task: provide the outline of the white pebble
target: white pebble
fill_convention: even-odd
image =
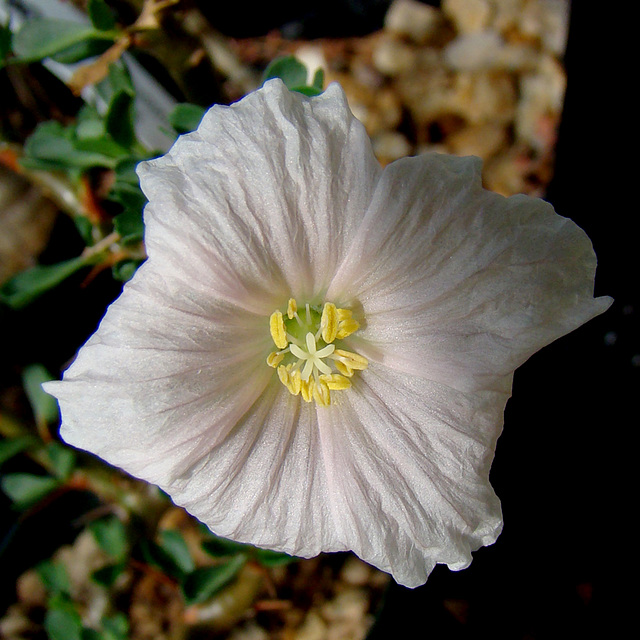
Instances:
[[[440,23],[441,17],[440,12],[433,7],[413,0],[394,0],[385,17],[384,25],[387,30],[394,34],[406,37],[417,43],[426,43],[437,29]]]
[[[442,10],[451,20],[459,33],[464,34],[474,33],[485,28],[488,23],[491,13],[491,8],[487,0],[443,0],[442,5]]]
[[[481,31],[458,36],[446,46],[443,53],[445,62],[449,68],[462,71],[475,71],[494,67],[500,57],[503,44],[502,38],[493,31]]]

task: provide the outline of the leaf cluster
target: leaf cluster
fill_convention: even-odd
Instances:
[[[103,616],[98,629],[92,628],[85,625],[78,607],[72,596],[69,576],[64,565],[52,560],[46,560],[36,567],[37,573],[47,592],[47,605],[43,625],[49,640],[127,640],[129,636],[129,625],[127,617],[122,612]]]
[[[101,113],[90,103],[84,104],[71,124],[49,121],[41,123],[27,140],[17,161],[24,175],[38,181],[44,173],[54,177],[46,180],[47,186],[59,184],[76,196],[70,212],[87,248],[82,254],[54,264],[38,265],[16,275],[0,287],[0,302],[14,309],[21,309],[80,270],[91,268],[94,273],[109,267],[115,280],[125,281],[131,278],[145,257],[143,210],[147,200],[141,190],[135,170],[137,163],[158,154],[144,147],[136,137],[136,90],[124,60],[114,60],[107,68],[106,76],[96,87],[99,94],[109,96],[106,112]],[[0,60],[8,64],[32,63],[49,57],[62,62],[77,62],[99,53],[122,39],[124,33],[118,26],[111,10],[103,0],[90,0],[87,9],[91,25],[45,18],[29,20],[13,37],[8,27],[0,27]],[[322,92],[324,79],[322,70],[318,70],[309,85],[307,68],[292,55],[273,61],[263,73],[263,82],[277,76],[292,90],[312,97]],[[182,102],[169,115],[167,126],[178,135],[192,131],[198,126],[205,112],[204,107]],[[96,194],[98,184],[111,184],[106,193]],[[69,197],[61,198],[68,205]]]
[[[132,276],[144,257],[142,241],[144,231],[143,212],[146,199],[140,188],[135,168],[138,162],[157,154],[142,147],[135,135],[135,90],[125,63],[113,63],[101,88],[111,96],[105,113],[100,114],[94,106],[86,104],[80,109],[73,123],[65,125],[53,120],[41,123],[26,141],[17,162],[22,173],[36,182],[44,182],[48,188],[59,184],[64,190],[66,203],[71,202],[71,215],[88,248],[80,255],[51,265],[38,265],[16,275],[0,287],[0,301],[15,309],[22,308],[75,273],[86,267],[111,266],[115,279],[125,280]],[[111,184],[107,191],[97,196],[95,184]],[[100,244],[103,239],[113,237],[113,243]],[[52,176],[45,180],[42,175]]]
[[[63,486],[70,480],[76,464],[76,455],[74,451],[56,440],[52,440],[48,430],[49,426],[57,422],[59,416],[57,402],[41,388],[42,383],[52,379],[50,373],[40,364],[33,364],[23,370],[23,384],[26,395],[31,405],[38,436],[24,429],[9,424],[3,431],[9,431],[9,437],[0,438],[0,467],[20,454],[28,454],[41,468],[41,473],[23,472],[19,471],[3,474],[0,480],[0,488],[12,501],[16,509],[21,510],[29,509]]]
[[[142,549],[145,560],[176,580],[179,584],[186,604],[190,605],[199,604],[210,599],[220,592],[223,588],[236,578],[247,562],[251,562],[266,568],[280,566],[295,561],[294,557],[284,554],[256,548],[251,545],[238,543],[216,536],[203,526],[199,529],[202,537],[200,545],[204,551],[215,559],[215,563],[203,566],[196,566],[184,537],[179,530],[169,529],[160,531],[158,542],[143,540]]]
[[[136,137],[136,93],[126,63],[116,58],[112,63],[103,65],[106,77],[95,87],[98,95],[108,96],[107,108],[101,114],[93,104],[87,103],[80,109],[73,123],[64,125],[57,121],[43,122],[38,126],[19,152],[11,149],[21,173],[36,184],[43,185],[72,217],[80,234],[87,244],[87,250],[80,255],[55,264],[36,266],[15,276],[0,287],[0,302],[14,309],[22,308],[72,275],[86,267],[91,267],[96,271],[111,267],[114,278],[125,281],[130,278],[145,257],[142,242],[144,227],[142,213],[146,199],[140,189],[135,170],[137,162],[157,155],[155,151],[144,148]],[[61,63],[77,63],[102,53],[128,35],[117,24],[114,14],[104,0],[89,0],[87,7],[91,25],[50,18],[36,18],[29,20],[13,35],[8,25],[0,25],[0,66],[33,63],[49,58]],[[111,184],[106,193],[97,193],[100,184]],[[113,242],[100,244],[106,238],[112,238]]]

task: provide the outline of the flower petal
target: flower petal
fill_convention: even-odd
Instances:
[[[500,504],[489,483],[489,472],[496,440],[501,429],[504,406],[509,395],[510,377],[503,381],[502,391],[462,393],[444,385],[405,375],[375,365],[354,380],[354,388],[318,415],[332,499],[332,512],[342,541],[364,560],[392,574],[398,582],[411,588],[424,583],[436,563],[445,563],[455,570],[465,568],[471,561],[471,551],[495,541],[502,528]]]
[[[260,399],[220,444],[213,448],[198,464],[163,488],[170,494],[176,503],[184,507],[217,534],[238,541],[303,557],[312,557],[323,551],[342,551],[348,549],[338,537],[331,508],[335,497],[327,483],[326,461],[322,458],[322,444],[314,405],[302,402],[299,397],[293,397],[280,383],[269,387]]]
[[[59,399],[62,413],[61,435],[70,444],[90,451],[136,476],[152,481],[178,473],[181,466],[192,464],[227,434],[261,394],[271,377],[272,369],[262,364],[271,347],[269,333],[263,329],[263,319],[211,299],[199,299],[165,273],[158,274],[148,261],[108,310],[98,330],[82,349],[61,382],[48,383],[45,389]]]
[[[326,550],[347,550],[337,538],[330,511],[332,497],[328,490],[315,406],[293,396],[277,381],[251,402],[242,414],[232,413],[225,415],[216,404],[215,392],[193,397],[188,385],[170,395],[166,389],[153,388],[153,380],[136,380],[129,370],[121,372],[128,377],[122,382],[99,380],[99,394],[95,393],[96,380],[82,377],[87,358],[83,357],[82,373],[70,372],[69,382],[50,384],[47,389],[60,397],[64,422],[63,437],[72,444],[89,449],[113,464],[123,467],[132,474],[159,486],[170,495],[175,503],[185,508],[219,535],[295,555],[310,557]],[[241,388],[239,401],[247,397]]]
[[[556,214],[550,204],[525,196],[504,197],[482,189],[479,159],[430,154],[401,160],[386,167],[364,221],[327,294],[331,299],[354,298],[362,304],[367,325],[354,340],[357,349],[369,358],[408,373],[440,381],[461,389],[479,389],[511,372],[538,349],[604,311],[612,301],[607,297],[592,299],[596,260],[589,239],[573,222]]]
[[[214,295],[251,309],[282,305],[282,296],[308,298],[324,290],[341,260],[364,214],[381,171],[363,127],[350,112],[342,89],[335,83],[313,100],[289,91],[277,78],[230,107],[215,106],[207,113],[197,131],[181,137],[166,156],[140,165],[141,186],[151,202],[146,209],[146,242],[150,258],[168,260],[189,274],[200,274],[196,286],[205,287]]]

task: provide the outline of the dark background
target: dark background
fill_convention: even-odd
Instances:
[[[412,590],[392,586],[372,637],[376,640],[392,637],[441,639],[474,638],[522,639],[619,638],[634,615],[631,596],[637,579],[636,552],[634,471],[637,467],[638,394],[640,373],[637,205],[638,174],[634,165],[637,143],[637,106],[627,50],[633,45],[632,23],[618,6],[574,0],[566,59],[568,86],[557,152],[557,167],[546,197],[560,214],[574,219],[591,237],[599,262],[595,295],[611,295],[616,301],[608,312],[535,355],[517,371],[492,472],[492,482],[502,502],[506,527],[495,545],[477,551],[470,569],[455,573],[438,566],[425,586]],[[317,3],[285,1],[270,3],[231,3],[221,15],[219,2],[199,2],[204,10],[210,5],[213,24],[229,36],[256,36],[280,27],[288,37],[357,36],[380,28],[388,0],[336,0]],[[106,283],[104,287],[91,287],[79,296],[73,281],[68,286],[81,315],[56,292],[58,314],[51,316],[51,299],[45,299],[6,319],[3,350],[10,362],[20,365],[44,359],[53,371],[95,327],[107,303],[117,295],[117,286]],[[37,521],[22,536],[38,535]],[[57,506],[60,523],[72,517]],[[7,559],[2,571],[12,570]]]

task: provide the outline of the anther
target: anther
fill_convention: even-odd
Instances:
[[[286,348],[288,343],[287,340],[283,316],[281,312],[277,309],[270,317],[270,330],[271,336],[276,346],[280,349]]]
[[[349,318],[344,320],[340,321],[337,333],[336,334],[336,339],[342,340],[347,337],[359,329],[359,324],[355,319]]]
[[[338,332],[339,318],[336,306],[332,303],[326,303],[324,306],[321,319],[322,337],[326,343],[332,343],[336,338]]]
[[[351,387],[351,381],[346,377],[342,375],[333,373],[335,374],[324,375],[320,376],[320,380],[325,383],[330,390],[342,390],[347,389]]]
[[[297,304],[295,299],[294,298],[290,298],[288,302],[287,311],[287,316],[290,320],[294,318],[297,312]]]
[[[314,384],[312,388],[312,392],[314,400],[321,406],[326,407],[330,405],[330,391],[328,386],[325,382],[321,381],[314,381]]]
[[[340,349],[336,349],[330,357],[347,365],[350,369],[359,370],[365,370],[368,366],[368,359],[358,354]]]
[[[295,370],[290,374],[289,379],[289,383],[288,388],[290,392],[294,395],[298,395],[301,390],[301,384],[302,382],[300,372],[299,370]]]
[[[270,367],[275,368],[281,363],[284,358],[284,352],[271,352],[267,358],[267,363]]]
[[[302,397],[305,402],[311,402],[313,398],[313,387],[314,381],[312,377],[310,380],[301,380],[301,385],[300,392]]]

